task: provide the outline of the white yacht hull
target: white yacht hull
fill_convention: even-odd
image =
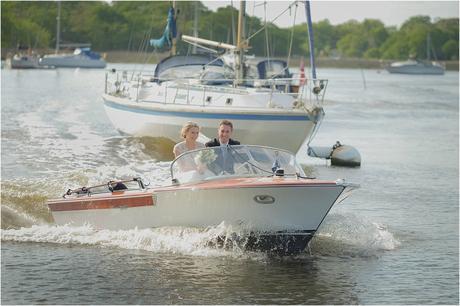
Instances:
[[[166,137],[175,142],[181,141],[180,130],[184,123],[188,121],[195,121],[200,125],[202,134],[210,138],[215,137],[219,122],[224,119],[232,120],[234,127],[234,138],[245,144],[265,145],[284,148],[291,151],[297,152],[305,141],[310,139],[318,123],[322,120],[323,113],[321,108],[316,108],[313,114],[308,114],[304,109],[293,109],[289,110],[278,108],[267,108],[263,109],[257,108],[215,107],[195,105],[172,104],[137,102],[104,94],[104,107],[109,118],[115,127],[123,133],[136,136]]]

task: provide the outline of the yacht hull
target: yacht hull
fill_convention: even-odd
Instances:
[[[69,224],[79,226],[89,223],[96,228],[116,230],[136,228],[150,228],[176,226],[206,228],[224,223],[244,230],[244,238],[236,238],[245,248],[288,253],[300,252],[305,248],[334,204],[344,198],[344,191],[348,186],[331,181],[321,181],[301,179],[267,178],[231,178],[194,184],[168,187],[139,191],[114,192],[102,195],[84,196],[68,199],[52,200],[48,204],[57,225]],[[229,241],[228,237],[220,236],[214,243],[223,246]]]
[[[26,55],[24,56],[15,56],[12,58],[8,59],[7,64],[11,69],[35,69],[39,68],[39,58],[35,56],[30,56]]]
[[[139,103],[116,97],[104,95],[104,106],[107,114],[113,125],[122,133],[137,136],[165,137],[175,142],[182,141],[179,132],[186,121],[195,121],[200,125],[202,134],[208,137],[215,137],[219,122],[224,119],[232,120],[234,127],[234,138],[238,139],[241,143],[279,147],[292,151],[297,152],[305,141],[309,141],[322,118],[324,114],[322,108],[316,108],[309,113],[302,109],[293,110],[273,109],[240,108],[206,107],[195,105],[175,105],[159,103]]]

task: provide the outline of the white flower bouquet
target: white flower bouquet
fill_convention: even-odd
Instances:
[[[213,149],[205,149],[207,150],[202,150],[196,155],[194,159],[197,164],[201,164],[208,165],[215,161],[217,158],[217,156]]]

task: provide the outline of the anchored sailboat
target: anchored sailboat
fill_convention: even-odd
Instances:
[[[106,61],[97,53],[90,50],[90,44],[61,44],[60,39],[61,6],[61,2],[58,1],[58,11],[56,33],[56,45],[55,54],[46,55],[41,58],[39,62],[40,66],[45,66],[77,68],[106,68]],[[74,47],[75,49],[73,53],[66,53],[60,54],[59,51],[61,47],[65,47],[69,48]]]
[[[224,49],[225,53],[221,56],[215,53],[186,55],[174,55],[175,29],[174,8],[170,8],[167,29],[160,40],[151,41],[152,44],[161,43],[172,45],[173,55],[159,62],[153,74],[107,73],[106,92],[103,96],[106,113],[116,128],[123,133],[138,136],[165,137],[175,142],[181,141],[178,132],[183,123],[190,120],[199,122],[202,134],[213,137],[217,126],[222,119],[233,120],[235,128],[234,134],[242,143],[247,143],[280,147],[297,152],[303,144],[310,142],[324,115],[322,104],[328,80],[317,79],[313,60],[312,63],[312,78],[305,84],[299,86],[300,79],[293,78],[285,62],[277,60],[266,60],[254,61],[247,58],[246,53],[249,43],[243,30],[243,21],[246,1],[241,1],[239,13],[238,38],[235,45],[229,44],[183,35],[182,40],[207,50]],[[313,37],[310,35],[312,45]]]
[[[406,74],[410,74],[443,75],[445,72],[445,67],[437,61],[431,61],[430,50],[432,48],[431,41],[431,37],[428,33],[427,40],[427,46],[426,50],[427,56],[427,60],[423,61],[415,59],[410,59],[406,61],[400,62],[395,62],[391,64],[386,68],[389,73]]]

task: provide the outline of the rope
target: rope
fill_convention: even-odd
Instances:
[[[283,11],[276,17],[272,20],[272,23],[278,19],[281,16],[288,10],[290,9],[292,5],[296,4],[298,2],[297,0],[292,3]],[[266,25],[260,29],[254,33],[254,34],[247,38],[248,41],[259,33],[267,27],[267,25]]]
[[[270,55],[269,42],[268,29],[267,24],[266,7],[266,1],[264,1],[264,27],[262,29],[266,27],[265,33],[266,49],[266,56],[269,61],[270,59]],[[249,37],[248,40],[249,42]]]
[[[298,5],[299,4],[295,3],[295,9],[293,22],[291,34],[291,38],[289,47],[288,52],[287,63],[287,67],[289,67],[290,60],[292,49],[294,35],[294,31],[296,20],[296,16]]]

